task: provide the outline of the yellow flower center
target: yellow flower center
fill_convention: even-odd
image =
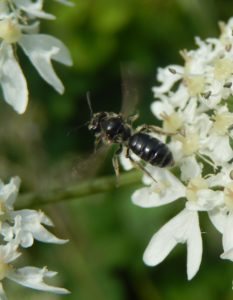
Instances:
[[[202,189],[207,189],[208,187],[206,180],[199,176],[189,181],[186,191],[186,196],[189,201],[195,202],[197,198],[197,192]]]
[[[4,20],[0,21],[0,38],[1,38],[8,43],[14,43],[18,41],[21,37],[21,31],[19,27],[16,23],[9,19],[8,20]]]
[[[221,81],[225,81],[229,78],[232,73],[233,67],[233,61],[227,58],[220,58],[216,60],[214,66],[214,75],[217,80]]]
[[[187,87],[188,91],[189,89],[189,94],[192,96],[196,96],[199,94],[203,93],[205,89],[205,80],[204,76],[200,75],[196,75],[188,74],[184,76],[184,82]]]
[[[164,113],[160,116],[162,117],[164,121],[163,123],[163,127],[165,131],[174,132],[176,132],[182,127],[183,121],[180,115],[176,112],[172,113],[173,114],[168,115],[165,113]]]
[[[182,135],[177,136],[176,139],[180,141],[182,144],[182,150],[184,155],[188,156],[193,154],[197,152],[199,148],[199,138],[198,134],[194,132],[194,133],[185,134],[184,136]]]
[[[170,182],[166,181],[159,181],[152,190],[152,192],[161,195],[159,196],[163,196],[166,193],[167,189],[171,186]]]
[[[212,127],[212,131],[220,135],[224,135],[227,133],[228,129],[233,123],[233,114],[229,112],[222,112],[224,113],[216,114],[214,117],[214,123]]]
[[[185,86],[186,85],[190,95],[192,96],[196,96],[203,93],[205,89],[205,77],[202,75],[196,74],[194,73],[193,75],[192,69],[193,63],[194,65],[193,58],[188,54],[187,50],[183,50],[179,52],[185,61],[184,76],[183,78]]]

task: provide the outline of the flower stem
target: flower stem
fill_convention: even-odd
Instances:
[[[112,191],[116,189],[116,176],[107,176],[105,177],[97,178],[90,180],[81,182],[71,186],[60,188],[55,189],[48,191],[41,191],[29,193],[22,194],[18,196],[16,207],[18,209],[33,207],[65,201],[78,200],[86,197],[108,192]],[[126,187],[131,185],[140,184],[142,173],[134,170],[120,175],[119,182],[119,188]]]

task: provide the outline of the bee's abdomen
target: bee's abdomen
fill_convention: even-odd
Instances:
[[[155,166],[162,167],[160,168],[171,166],[175,163],[174,162],[172,154],[168,147],[162,142],[146,133],[139,132],[134,134],[130,137],[129,144],[130,151],[131,150],[143,160]]]

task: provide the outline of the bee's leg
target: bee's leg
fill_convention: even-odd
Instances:
[[[105,144],[106,140],[106,135],[103,133],[99,133],[101,134],[96,135],[95,139],[94,148],[94,153],[96,153],[99,148]]]
[[[128,148],[127,147],[126,156],[129,160],[130,158],[130,160],[134,167],[142,171],[156,183],[157,183],[157,182],[153,176],[148,172],[140,162],[136,161],[131,157],[130,153],[130,149]]]
[[[175,135],[181,132],[177,131],[178,132],[172,132],[166,131],[161,128],[157,126],[144,124],[145,125],[142,125],[136,128],[136,131],[139,132],[153,132],[159,134],[161,134],[169,136]]]
[[[101,137],[97,137],[95,140],[94,147],[94,153],[96,153],[98,149],[101,145],[102,143]]]
[[[119,156],[121,153],[123,149],[122,145],[121,144],[114,154],[112,160],[113,167],[115,172],[116,178],[116,185],[118,188],[119,184],[119,174],[120,176],[119,167]]]
[[[133,123],[134,122],[138,119],[139,115],[137,112],[135,115],[129,116],[128,115],[127,122],[130,123],[131,126]]]

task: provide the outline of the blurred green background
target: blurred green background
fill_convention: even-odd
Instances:
[[[46,1],[45,10],[58,16],[55,21],[43,21],[41,27],[42,32],[50,33],[63,41],[71,51],[75,66],[68,68],[54,63],[54,65],[66,88],[65,94],[61,96],[43,81],[20,51],[18,55],[29,83],[30,100],[27,112],[21,116],[17,115],[4,101],[0,101],[0,142],[0,174],[2,179],[6,181],[13,175],[19,175],[22,179],[21,193],[46,191],[57,187],[62,188],[96,176],[113,175],[110,152],[98,174],[89,173],[98,162],[94,160],[91,166],[79,164],[93,153],[93,137],[85,127],[74,130],[89,119],[89,112],[86,101],[86,92],[90,90],[93,107],[95,111],[109,110],[119,112],[122,99],[122,83],[120,65],[131,67],[136,78],[138,92],[140,101],[136,109],[141,114],[137,124],[155,122],[150,110],[150,104],[153,100],[151,88],[155,83],[156,69],[172,63],[183,64],[178,52],[182,48],[194,49],[194,36],[206,37],[219,35],[218,20],[227,21],[233,14],[233,2],[229,0],[96,0],[77,0],[75,8],[63,7],[54,1]],[[5,281],[4,286],[10,299],[16,299],[122,300],[174,300],[178,299],[203,300],[233,299],[233,292],[231,288],[233,275],[231,262],[220,259],[221,247],[221,237],[212,227],[205,215],[201,216],[201,226],[203,233],[204,249],[203,260],[199,273],[190,283],[186,278],[186,246],[178,246],[163,263],[155,268],[146,267],[142,261],[142,255],[151,237],[164,223],[181,210],[183,203],[172,204],[165,207],[150,209],[139,208],[131,204],[130,197],[132,193],[141,183],[102,194],[75,201],[68,201],[53,205],[37,205],[51,217],[56,225],[54,231],[59,237],[71,239],[68,244],[60,246],[35,243],[34,247],[23,252],[23,259],[19,259],[19,266],[32,264],[41,267],[45,265],[59,273],[54,283],[68,288],[72,293],[67,296],[58,296],[27,289]]]

